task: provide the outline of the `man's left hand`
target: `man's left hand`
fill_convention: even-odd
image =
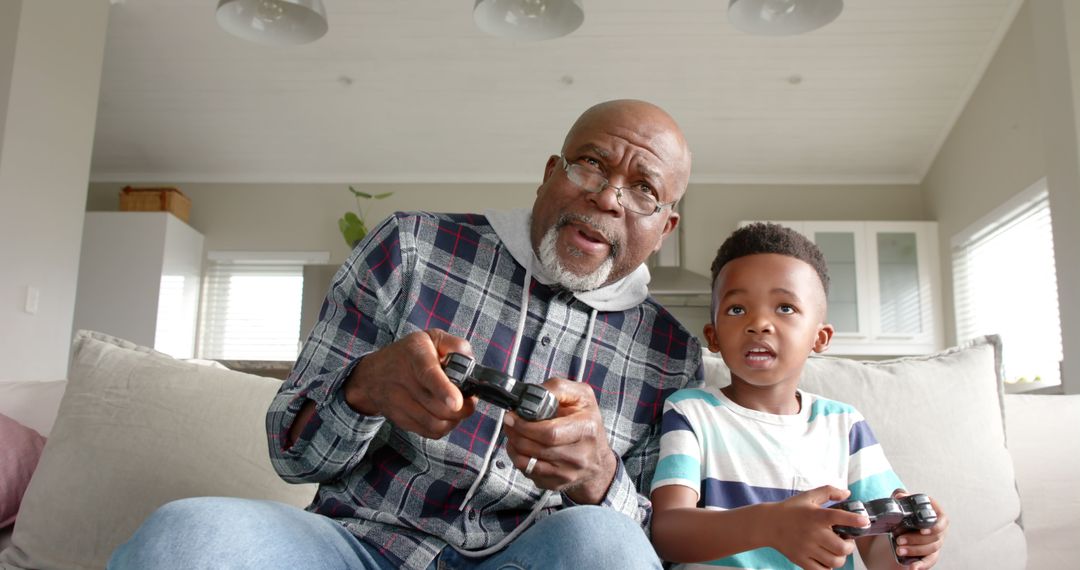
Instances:
[[[503,420],[507,437],[507,452],[517,468],[526,473],[531,458],[537,459],[527,476],[541,488],[563,492],[578,504],[599,504],[606,495],[617,469],[617,461],[608,442],[603,420],[592,388],[587,384],[560,378],[552,378],[543,384],[560,402],[556,418],[531,423],[508,411]]]

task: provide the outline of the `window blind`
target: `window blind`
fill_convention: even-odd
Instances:
[[[251,261],[223,261],[210,258],[205,275],[204,292],[199,331],[199,356],[208,359],[294,361],[298,355],[303,279],[303,264],[295,262]]]
[[[985,334],[1001,335],[1003,346],[1003,364],[1006,380],[1010,382],[1039,381],[1046,385],[1059,384],[1062,349],[1057,284],[1050,210],[1047,192],[1043,190],[1029,200],[987,224],[966,238],[953,244],[954,299],[957,337],[960,342]]]

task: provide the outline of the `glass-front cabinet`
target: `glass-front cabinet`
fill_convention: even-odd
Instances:
[[[885,356],[930,353],[941,349],[944,336],[940,302],[940,279],[937,250],[937,223],[921,221],[774,221],[803,233],[817,244],[826,258],[830,274],[829,321],[835,328],[836,332],[827,355]]]

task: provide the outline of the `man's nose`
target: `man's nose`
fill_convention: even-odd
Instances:
[[[620,189],[610,183],[606,183],[598,192],[589,193],[587,198],[594,203],[599,210],[620,214],[623,210],[619,200]]]

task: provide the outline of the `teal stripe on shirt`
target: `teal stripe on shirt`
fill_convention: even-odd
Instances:
[[[683,454],[673,454],[661,458],[657,465],[653,479],[655,481],[661,481],[669,479],[695,480],[698,476],[700,472],[700,464],[698,460],[691,456]]]
[[[851,414],[855,411],[852,406],[838,402],[826,399],[816,398],[812,404],[809,417],[808,422],[813,422],[819,416],[824,416],[836,414]]]
[[[735,556],[723,558],[705,563],[710,566],[753,569],[793,569],[797,567],[778,551],[770,547],[765,547],[741,553]],[[852,570],[854,565],[852,556],[848,556],[842,570]]]
[[[682,389],[669,396],[667,401],[671,403],[677,403],[686,400],[702,400],[713,406],[722,406],[721,401],[713,394],[707,391],[698,389]]]
[[[895,489],[904,487],[902,482],[894,471],[888,470],[859,480],[854,482],[849,485],[851,492],[850,500],[868,501],[877,499],[890,497]]]

